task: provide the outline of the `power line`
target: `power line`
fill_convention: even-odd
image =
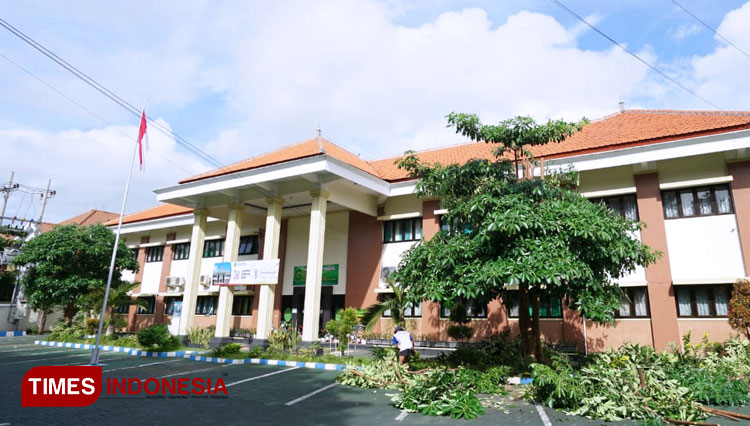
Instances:
[[[573,16],[596,32],[627,53],[673,84],[707,104],[718,110],[724,111],[724,109],[715,104],[691,90],[668,75],[621,44],[587,21],[582,17],[562,3],[557,0],[549,0]]]
[[[100,83],[54,53],[0,17],[0,25],[17,37],[56,63],[82,81],[109,99],[128,112],[140,119],[141,111],[137,108]],[[226,169],[225,165],[196,146],[169,128],[155,121],[152,117],[147,115],[147,119],[152,122],[153,127],[168,136],[173,137],[178,144],[196,156],[220,169]]]
[[[749,54],[739,47],[722,35],[715,29],[699,18],[675,0],[669,0],[674,4],[681,9],[690,16],[705,27],[732,47],[734,48],[750,60],[750,54]]]
[[[99,120],[106,125],[109,126],[127,138],[131,138],[133,136],[126,133],[119,127],[108,121],[93,111],[44,80],[6,55],[0,52],[0,56],[8,62],[39,82],[65,99]],[[157,153],[155,154],[186,173],[192,175],[198,174],[193,171],[189,171],[167,157]],[[41,191],[41,188],[34,188],[28,187],[28,188]],[[20,185],[26,187],[26,185]]]

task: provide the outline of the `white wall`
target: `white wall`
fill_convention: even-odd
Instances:
[[[326,214],[326,222],[323,264],[339,264],[339,277],[338,284],[333,287],[333,294],[345,294],[346,286],[348,242],[349,211],[344,211]],[[309,234],[309,216],[289,218],[288,224],[285,261],[284,268],[283,295],[291,295],[293,291],[293,274],[295,266],[306,266]]]
[[[618,284],[623,287],[632,286],[643,286],[647,285],[646,277],[645,272],[645,268],[641,266],[637,266],[635,270],[631,273],[624,276],[617,280]],[[641,242],[641,231],[637,231],[631,236]]]
[[[665,223],[670,265],[673,281],[690,280],[734,278],[744,277],[744,268],[735,215],[720,215],[716,216],[675,219],[666,219]]]
[[[139,293],[152,294],[156,294],[159,288],[159,284],[163,262],[146,262],[143,268],[143,272],[141,285]]]
[[[382,269],[390,267],[395,268],[399,265],[403,253],[416,244],[419,241],[410,241],[406,242],[399,242],[385,243],[382,245],[381,260],[381,271],[378,273],[381,278],[379,284],[379,288],[387,288],[386,282],[382,280]]]

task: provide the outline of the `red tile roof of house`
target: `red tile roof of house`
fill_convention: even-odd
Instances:
[[[75,224],[83,226],[108,222],[109,221],[118,217],[117,213],[94,209],[88,211],[68,219],[62,221],[58,223],[52,223],[42,222],[40,226],[40,233],[50,232],[55,227],[59,225],[64,225]]]
[[[723,112],[719,111],[637,110],[627,110],[592,122],[563,142],[536,147],[531,150],[536,157],[550,159],[664,142],[680,139],[750,129],[750,111]],[[309,157],[325,154],[384,180],[393,182],[410,179],[405,171],[399,169],[394,163],[401,156],[371,161],[364,161],[356,155],[322,138],[315,138],[242,161],[180,181],[185,183]],[[423,151],[416,154],[424,163],[462,164],[472,159],[494,159],[494,144],[471,142],[452,146]],[[123,223],[134,222],[187,213],[193,210],[184,207],[164,204],[127,216]]]
[[[181,215],[190,213],[194,210],[191,208],[171,204],[163,203],[157,206],[142,210],[138,212],[128,215],[123,218],[123,224],[168,217]],[[105,223],[105,225],[110,226],[117,225],[118,221],[116,216],[115,218]]]
[[[286,146],[262,155],[237,162],[218,169],[187,178],[179,182],[180,184],[237,172],[308,157],[316,156],[325,154],[331,157],[353,166],[366,172],[377,176],[377,172],[368,162],[361,159],[356,155],[322,138],[315,138],[297,144]]]

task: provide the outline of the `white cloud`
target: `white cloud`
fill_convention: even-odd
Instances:
[[[697,34],[701,31],[701,27],[697,24],[692,23],[690,24],[682,24],[676,27],[677,28],[672,28],[669,32],[670,37],[674,40],[678,41],[682,41]]]
[[[703,56],[695,57],[692,62],[692,72],[696,87],[698,93],[725,109],[731,109],[746,110],[750,109],[750,91],[748,87],[747,77],[750,73],[750,59],[732,46],[727,45],[724,41],[716,37],[717,46],[713,53]],[[737,46],[746,52],[750,52],[750,1],[741,7],[728,13],[716,30]]]
[[[48,202],[44,220],[50,222],[57,222],[81,213],[88,209],[97,208],[119,212],[128,170],[135,147],[136,126],[109,127],[89,131],[71,130],[51,133],[35,130],[20,129],[0,130],[0,138],[3,142],[4,150],[3,157],[15,160],[7,167],[15,171],[15,181],[37,187],[45,187],[48,178],[52,179],[52,189],[58,194]],[[182,177],[205,170],[205,166],[193,158],[178,151],[175,140],[153,130],[149,133],[150,149],[145,155],[145,173],[138,172],[138,160],[136,159],[127,207],[128,213],[155,205],[153,189],[174,184]],[[6,215],[39,212],[38,199],[30,206],[28,196],[24,199],[21,193],[12,193]],[[162,124],[168,126],[163,120],[156,120]]]

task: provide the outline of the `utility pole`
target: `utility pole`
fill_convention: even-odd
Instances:
[[[3,186],[0,190],[4,193],[3,198],[2,210],[0,212],[0,226],[2,225],[3,219],[6,209],[8,198],[9,200],[10,192],[14,189],[13,185],[14,171],[11,171],[9,183],[7,186]]]
[[[41,224],[45,209],[48,198],[51,195],[49,190],[50,188],[51,183],[51,179],[49,179],[48,182],[46,189],[42,195],[41,208],[40,214],[39,215],[38,222]]]

